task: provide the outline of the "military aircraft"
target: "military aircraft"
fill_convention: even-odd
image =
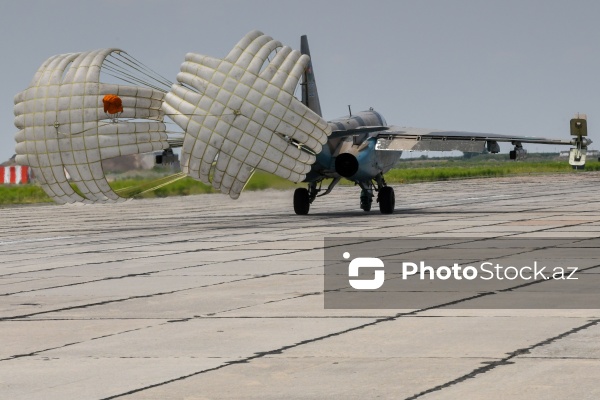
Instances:
[[[586,115],[577,115],[571,121],[571,132],[574,140],[565,140],[524,136],[511,136],[495,134],[436,130],[389,126],[382,115],[371,109],[342,117],[328,122],[332,132],[304,181],[308,183],[308,187],[296,189],[293,202],[295,213],[301,215],[308,214],[310,205],[316,198],[330,193],[343,177],[351,181],[361,187],[360,208],[370,212],[375,192],[381,213],[392,214],[395,206],[395,196],[393,188],[386,184],[384,174],[392,168],[404,151],[445,151],[482,152],[486,150],[492,153],[498,153],[500,149],[498,142],[508,142],[515,146],[510,153],[510,159],[517,160],[524,158],[527,152],[523,147],[523,143],[559,145],[572,145],[577,147],[571,150],[570,164],[580,168],[584,166],[587,147],[592,141],[585,137],[587,133]],[[302,102],[317,114],[322,115],[311,58],[303,77],[302,86]],[[301,52],[310,56],[307,36],[301,36]],[[326,179],[333,179],[326,189],[322,191],[321,184]]]
[[[307,37],[301,37],[301,51],[294,50],[259,31],[251,31],[240,40],[224,59],[188,52],[174,83],[164,78],[122,50],[111,48],[52,56],[40,66],[29,86],[15,96],[16,160],[18,164],[30,166],[40,187],[57,203],[104,203],[125,201],[110,185],[103,171],[102,160],[162,150],[157,156],[164,163],[174,159],[173,148],[181,147],[181,172],[169,177],[154,189],[187,176],[205,183],[234,199],[238,198],[255,170],[268,172],[297,183],[306,182],[308,187],[295,190],[293,203],[296,214],[305,215],[316,198],[330,193],[343,177],[354,182],[361,188],[360,207],[369,212],[375,197],[383,214],[393,213],[395,204],[394,190],[386,184],[384,177],[405,150],[500,152],[499,141],[512,143],[511,159],[520,159],[526,154],[522,143],[572,145],[570,164],[583,168],[588,144],[586,118],[580,115],[571,120],[571,140],[434,130],[389,126],[381,114],[371,109],[327,122],[322,115]],[[167,131],[165,117],[181,128],[181,132]],[[294,94],[299,82],[302,89],[301,99],[297,99]],[[321,186],[326,179],[332,179],[325,190]]]

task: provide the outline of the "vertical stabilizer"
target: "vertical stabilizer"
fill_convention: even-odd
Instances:
[[[302,87],[302,103],[321,117],[322,115],[318,94],[312,63],[312,58],[311,58],[303,76]],[[301,38],[301,53],[310,56],[310,53],[307,36],[303,35]]]

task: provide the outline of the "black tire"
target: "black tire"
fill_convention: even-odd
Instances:
[[[365,193],[364,189],[361,193],[360,200],[360,206],[363,211],[368,212],[371,210],[372,202],[372,198],[370,194],[371,193]]]
[[[387,186],[380,189],[378,198],[380,210],[382,214],[391,214],[394,212],[395,204],[395,196],[394,191],[392,187]]]
[[[309,193],[306,188],[297,188],[294,193],[294,201],[293,199],[294,210],[297,215],[307,215],[309,211],[310,206]]]

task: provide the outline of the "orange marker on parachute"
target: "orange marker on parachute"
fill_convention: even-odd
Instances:
[[[118,116],[114,114],[118,114],[124,111],[123,110],[122,101],[120,97],[114,94],[108,94],[103,97],[104,112],[111,115],[113,118]]]

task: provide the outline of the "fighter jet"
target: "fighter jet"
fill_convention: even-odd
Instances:
[[[299,188],[295,190],[293,204],[295,213],[301,215],[308,214],[310,206],[316,198],[330,193],[343,177],[351,181],[362,189],[360,195],[360,208],[370,212],[375,195],[381,214],[392,214],[395,206],[395,196],[393,188],[386,184],[384,174],[392,168],[402,155],[402,151],[442,151],[485,152],[498,153],[500,149],[499,142],[509,142],[515,147],[510,153],[510,158],[516,160],[524,158],[527,152],[523,147],[523,143],[559,145],[573,145],[570,156],[570,164],[580,168],[584,166],[587,146],[592,142],[587,137],[586,115],[577,115],[571,121],[572,140],[567,140],[522,136],[510,136],[497,134],[436,130],[390,126],[380,113],[372,109],[350,114],[328,122],[332,132],[321,152],[316,155],[316,160],[306,178],[307,188]],[[322,115],[314,72],[311,58],[303,76],[302,87],[302,103],[317,114]],[[301,36],[301,52],[310,56],[307,35]],[[326,179],[333,179],[326,189],[322,189],[322,182]]]
[[[256,30],[244,36],[223,59],[188,52],[174,83],[159,75],[121,49],[109,48],[52,56],[41,65],[29,86],[15,96],[16,160],[18,164],[30,166],[40,186],[56,203],[112,203],[126,200],[111,188],[102,168],[102,160],[123,156],[162,150],[156,157],[164,163],[175,158],[173,148],[181,147],[181,173],[175,174],[153,189],[187,176],[205,183],[234,199],[238,198],[254,172],[260,169],[296,183],[305,182],[308,186],[295,191],[293,204],[296,214],[305,215],[316,198],[328,194],[344,177],[361,187],[360,208],[369,211],[375,198],[383,214],[393,213],[395,204],[394,190],[385,183],[384,174],[392,168],[404,151],[416,150],[488,152],[500,152],[499,141],[512,143],[511,159],[520,159],[526,154],[522,143],[571,145],[570,164],[583,168],[588,144],[586,118],[582,114],[571,120],[571,140],[565,140],[397,127],[388,125],[382,115],[373,109],[356,113],[328,122],[323,118],[307,38],[302,36],[300,52]],[[181,131],[167,130],[168,117]],[[294,95],[299,82],[302,89],[301,100]],[[325,179],[332,179],[326,188],[321,188]]]

